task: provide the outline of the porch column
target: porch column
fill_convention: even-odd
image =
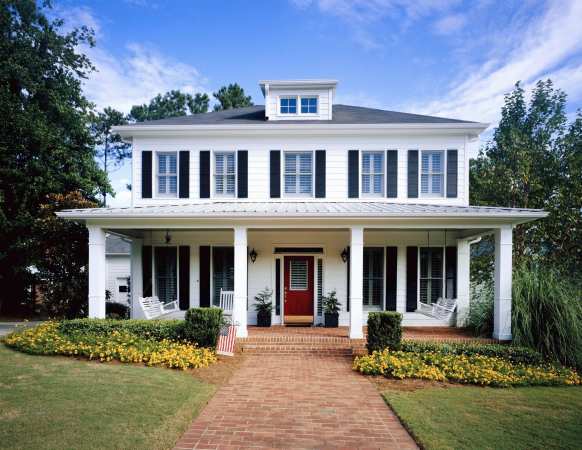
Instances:
[[[512,336],[511,329],[511,313],[512,291],[512,227],[508,225],[495,230],[495,259],[494,314],[494,325],[493,338],[501,340],[511,340]]]
[[[100,226],[88,225],[89,239],[89,285],[88,289],[89,299],[88,297],[89,305],[88,317],[93,318],[105,318],[105,302],[106,280],[105,234],[105,231]]]
[[[457,303],[456,326],[461,328],[465,325],[469,311],[470,303],[470,245],[469,240],[463,239],[459,239],[457,242]]]
[[[237,332],[237,337],[246,337],[247,335],[247,253],[247,227],[234,227],[234,288],[233,311],[233,322],[238,325]]]
[[[143,296],[143,278],[142,253],[143,239],[133,238],[131,244],[131,276],[130,280],[131,302],[131,319],[142,319],[144,317],[139,305],[139,298]]]
[[[350,230],[351,243],[350,244],[350,324],[349,337],[353,339],[359,339],[363,338],[362,320],[363,316],[363,246],[364,242],[363,233],[363,227],[352,227]]]

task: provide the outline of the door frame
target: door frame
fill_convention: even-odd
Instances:
[[[289,323],[298,324],[308,324],[312,325],[315,323],[316,317],[314,313],[316,306],[316,300],[315,296],[316,292],[315,280],[316,276],[316,261],[314,255],[306,255],[291,254],[283,256],[283,296],[282,298],[284,306],[286,302],[286,291],[285,287],[288,283],[290,286],[290,278],[288,281],[286,276],[290,276],[291,272],[290,273],[291,267],[290,266],[292,258],[297,258],[303,260],[308,261],[308,283],[311,281],[311,288],[307,290],[310,291],[311,303],[311,322],[299,320],[295,322],[289,319]],[[306,315],[300,315],[298,314],[293,317],[300,318],[306,318],[310,316]],[[286,316],[283,310],[283,321],[285,321]],[[309,270],[309,265],[311,266],[311,270]],[[309,278],[311,275],[311,280]]]

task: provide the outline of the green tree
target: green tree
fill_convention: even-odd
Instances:
[[[254,106],[250,96],[246,96],[243,88],[236,83],[221,87],[218,91],[213,93],[213,95],[220,103],[214,106],[214,110],[217,111],[250,106]]]
[[[208,112],[209,98],[207,94],[196,93],[194,96],[183,93],[177,90],[172,90],[162,95],[163,94],[159,94],[148,103],[150,104],[136,105],[131,108],[129,120],[137,122],[184,116],[190,114],[196,114]]]
[[[45,14],[50,5],[40,6],[33,0],[3,0],[0,4],[0,106],[0,215],[2,234],[0,241],[0,308],[7,312],[28,299],[27,289],[36,276],[30,268],[36,266],[42,256],[39,250],[43,245],[33,226],[40,214],[40,205],[53,193],[79,191],[84,198],[92,200],[100,193],[110,189],[104,172],[100,170],[94,158],[94,148],[89,128],[89,112],[91,105],[82,94],[81,82],[93,69],[89,59],[78,51],[80,44],[94,45],[93,33],[84,27],[65,33],[61,32],[62,20],[49,20]]]

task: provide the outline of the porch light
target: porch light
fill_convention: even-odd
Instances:
[[[347,248],[347,247],[343,249],[340,255],[343,262],[346,263],[349,257],[349,252]]]
[[[169,232],[169,230],[166,230],[165,239],[165,241],[166,245],[170,244],[172,239],[172,237]]]
[[[249,255],[252,263],[254,263],[255,262],[257,257],[257,253],[253,247]]]

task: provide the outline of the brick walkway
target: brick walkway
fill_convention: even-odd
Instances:
[[[281,448],[417,448],[413,440],[402,426],[393,412],[387,407],[375,387],[366,378],[351,370],[351,358],[304,355],[293,355],[252,355],[246,358],[241,367],[213,398],[176,445],[176,449]]]

